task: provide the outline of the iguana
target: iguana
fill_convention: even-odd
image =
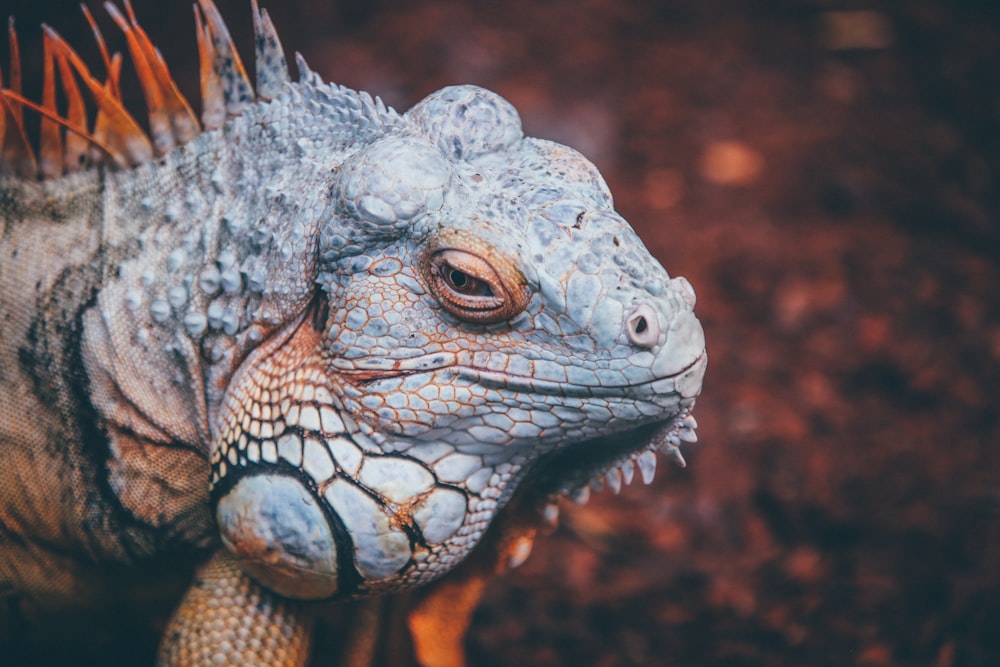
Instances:
[[[253,1],[257,84],[252,85],[212,0],[199,0],[196,11],[203,112],[196,118],[128,4],[106,8],[124,33],[149,108],[148,133],[121,103],[119,55],[109,55],[91,14],[106,73],[99,79],[56,32],[45,26],[42,102],[22,96],[16,35],[11,24],[12,65],[0,93],[0,584],[4,648],[23,651],[64,624],[164,593],[176,606],[159,646],[160,665],[306,664],[317,613],[427,584],[457,568],[441,593],[428,593],[408,621],[424,663],[461,661],[426,649],[449,624],[441,619],[470,613],[478,579],[503,553],[517,559],[530,514],[562,494],[581,497],[596,479],[618,488],[636,473],[651,480],[658,450],[680,459],[678,445],[695,439],[692,410],[708,361],[692,288],[684,278],[670,277],[614,208],[611,195],[597,168],[569,147],[523,135],[518,114],[504,98],[474,85],[457,85],[433,93],[402,114],[363,92],[324,82],[298,57],[298,80],[292,80],[271,20]],[[349,651],[348,664],[364,664],[376,650],[362,641]],[[24,125],[28,111],[39,117],[37,148]]]

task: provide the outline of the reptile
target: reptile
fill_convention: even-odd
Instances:
[[[538,519],[553,517],[558,497],[584,498],[592,486],[653,479],[658,451],[682,462],[679,445],[696,440],[693,408],[708,360],[691,284],[666,272],[619,213],[597,168],[570,147],[524,135],[516,109],[497,94],[469,84],[444,87],[401,114],[368,94],[323,81],[299,55],[294,79],[269,16],[253,2],[256,80],[252,83],[212,0],[199,0],[195,12],[203,110],[196,116],[129,4],[105,8],[122,31],[149,110],[146,128],[121,102],[121,55],[111,55],[88,9],[103,61],[104,76],[96,75],[63,38],[44,25],[44,78],[40,103],[22,95],[17,35],[10,21],[11,65],[0,87],[0,614],[0,652],[32,660],[34,648],[112,619],[141,614],[155,599],[169,605],[156,658],[159,665],[258,664],[303,665],[336,659],[314,654],[313,642],[337,631],[336,610],[353,609],[340,622],[365,626],[367,603],[413,593],[407,624],[420,664],[461,664],[460,636],[487,574],[522,560]],[[373,664],[383,641],[363,628],[347,638],[343,664]],[[37,117],[37,138],[23,119]]]

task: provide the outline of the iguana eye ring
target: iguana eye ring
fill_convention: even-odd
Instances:
[[[442,249],[433,253],[422,263],[424,275],[434,295],[447,311],[462,320],[475,323],[492,323],[511,318],[527,306],[528,294],[520,273],[510,266],[498,266],[477,254],[459,249]]]

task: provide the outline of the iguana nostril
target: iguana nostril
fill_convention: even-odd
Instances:
[[[640,304],[630,316],[626,322],[626,333],[630,341],[637,346],[647,348],[652,348],[659,342],[660,332],[656,311],[646,304]]]

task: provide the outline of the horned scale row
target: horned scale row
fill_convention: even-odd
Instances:
[[[572,444],[620,434],[638,426],[658,424],[641,443],[601,453],[590,466],[555,458],[568,471],[551,490],[584,502],[591,487],[618,490],[638,472],[645,483],[652,482],[658,449],[683,465],[679,445],[695,441],[692,409],[705,368],[704,338],[693,314],[694,294],[684,278],[669,278],[612,208],[611,196],[593,165],[566,147],[523,137],[517,113],[503,98],[469,85],[443,89],[401,116],[372,97],[323,83],[299,58],[300,82],[292,82],[272,21],[252,2],[256,39],[256,86],[252,86],[212,0],[199,0],[195,13],[201,68],[202,110],[200,124],[126,1],[123,13],[109,3],[106,9],[124,34],[149,107],[149,136],[122,104],[119,88],[120,55],[110,56],[89,12],[107,73],[102,83],[52,28],[44,27],[45,81],[40,105],[21,96],[16,37],[11,23],[11,86],[2,90],[2,167],[23,177],[53,179],[104,161],[119,169],[152,162],[272,100],[347,120],[358,148],[344,164],[333,165],[329,207],[316,241],[317,293],[308,316],[276,335],[281,345],[262,341],[261,329],[284,320],[262,307],[229,308],[225,299],[246,289],[266,295],[267,276],[225,250],[185,285],[148,296],[139,285],[124,297],[130,310],[147,306],[155,324],[178,327],[194,341],[217,334],[260,343],[237,372],[220,402],[210,454],[212,492],[222,539],[252,576],[283,595],[317,599],[421,583],[452,567],[478,542],[490,521],[538,462]],[[38,157],[23,130],[23,106],[42,114]],[[96,119],[87,123],[79,80],[97,107]],[[300,158],[311,161],[319,150],[302,136]],[[56,71],[67,103],[64,115],[56,109]]]
[[[123,104],[119,83],[122,63],[121,54],[110,55],[100,29],[86,5],[81,5],[101,53],[106,74],[104,82],[96,78],[74,49],[49,26],[43,25],[44,73],[42,103],[33,102],[21,94],[20,52],[13,17],[8,22],[11,67],[10,84],[6,88],[0,75],[0,168],[27,178],[55,178],[104,161],[122,167],[147,163],[194,139],[203,131],[219,129],[227,119],[239,115],[257,99],[267,101],[278,95],[290,78],[282,48],[269,15],[251,0],[256,40],[256,94],[221,15],[212,0],[202,0],[194,7],[200,64],[202,107],[201,124],[177,87],[162,56],[139,24],[129,0],[124,1],[125,15],[111,2],[103,6],[124,34],[141,85],[148,110],[149,135]],[[25,130],[22,106],[26,106],[42,116],[37,157]],[[98,109],[94,122],[88,125],[83,95],[77,82],[81,81]],[[67,110],[60,115],[56,103],[57,72]]]

